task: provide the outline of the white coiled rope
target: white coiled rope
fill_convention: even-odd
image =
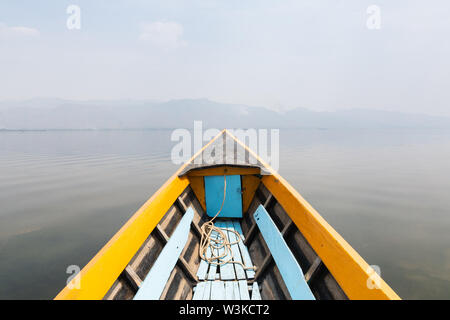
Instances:
[[[210,264],[223,265],[227,263],[233,263],[241,265],[246,270],[251,269],[255,271],[256,267],[246,267],[242,262],[233,260],[233,254],[231,248],[232,245],[237,244],[241,241],[241,237],[239,233],[234,230],[215,226],[213,222],[215,220],[222,210],[225,202],[226,194],[226,175],[224,175],[224,187],[223,200],[220,209],[213,218],[201,226],[201,237],[199,251],[200,258],[204,260]],[[235,233],[237,241],[233,242],[229,241],[226,235],[226,231]],[[222,248],[224,248],[223,253],[217,256],[215,252],[220,252]],[[230,257],[227,261],[222,259],[226,257],[230,254]],[[214,231],[217,236],[214,238],[211,236]],[[208,251],[210,253],[210,257],[206,256]]]

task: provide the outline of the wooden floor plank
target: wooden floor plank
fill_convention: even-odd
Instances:
[[[241,300],[240,294],[239,285],[237,281],[233,281],[232,284],[233,282],[233,294],[234,300]]]
[[[261,300],[261,296],[260,294],[259,287],[256,281],[255,281],[252,286],[252,293],[251,300]]]
[[[194,293],[192,301],[193,300],[203,300],[204,293],[206,285],[206,282],[202,281],[203,282],[199,282],[195,288],[195,292]]]
[[[208,275],[208,280],[214,280],[216,279],[217,269],[217,264],[213,263],[211,263],[209,268]],[[217,257],[218,253],[216,249],[215,249],[212,250],[215,251],[215,254]]]
[[[217,268],[217,264],[215,263],[211,264],[210,265],[208,275],[208,280],[215,280],[216,278]],[[211,238],[217,239],[218,236],[217,235],[214,231],[211,235]],[[218,251],[217,249],[213,249],[210,251],[215,253],[213,254],[216,256],[218,256]],[[212,257],[212,253],[211,253],[211,254]],[[216,259],[215,261],[217,261]]]
[[[214,281],[212,282],[211,291],[211,300],[224,300],[225,298],[225,285],[223,281]]]
[[[201,300],[210,300],[211,298],[211,291],[212,281],[207,281],[204,283],[206,283],[204,291],[203,299]]]
[[[250,300],[249,292],[247,282],[246,280],[239,280],[238,283],[239,286],[240,300]]]
[[[209,266],[209,262],[208,264],[205,260],[201,259],[198,270],[197,271],[197,276],[199,280],[205,280],[206,278]],[[211,252],[208,247],[206,253],[206,257],[211,257]]]
[[[239,248],[239,244],[233,244],[231,247],[232,252],[233,260],[241,263],[243,262],[240,249]],[[241,280],[246,279],[246,276],[244,268],[239,264],[234,264],[235,271],[237,280]],[[228,235],[231,243],[235,242],[237,241],[237,237],[235,233],[230,231],[228,233]],[[236,230],[232,221],[227,221],[226,226],[229,230],[234,230]]]
[[[220,265],[220,276],[221,280],[235,280],[236,276],[233,263],[228,263]],[[232,256],[230,251],[224,247],[219,250],[220,255],[224,254],[226,250],[228,250],[228,254],[223,258],[223,262],[224,261],[232,260]],[[220,228],[227,228],[227,224],[223,221],[218,221],[215,225]],[[227,238],[227,240],[229,240],[228,236],[228,232],[226,230],[222,230]]]
[[[234,296],[234,292],[233,285],[234,282],[230,281],[226,281],[225,284],[225,299],[228,300],[235,300]]]
[[[233,223],[236,231],[240,234],[241,238],[241,240],[239,243],[239,247],[242,257],[245,266],[248,267],[253,267],[253,263],[252,262],[247,248],[244,244],[243,242],[245,239],[243,235],[242,229],[239,222],[235,220]],[[255,275],[255,271],[250,269],[251,270],[247,269],[246,272],[248,280],[249,279],[253,279]]]

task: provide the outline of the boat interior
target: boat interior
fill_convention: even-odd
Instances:
[[[79,276],[83,284],[82,289],[74,289],[66,286],[55,299],[158,300],[233,300],[264,299],[291,300],[400,299],[397,295],[340,235],[276,172],[228,131],[224,130],[206,145],[187,163],[182,166],[127,222],[81,271]],[[369,280],[373,280],[376,285],[368,285]]]
[[[298,292],[291,292],[286,284],[288,275],[283,274],[279,269],[290,260],[282,256],[275,259],[270,249],[271,237],[277,236],[283,239],[289,251],[285,253],[294,257],[293,264],[298,266],[288,266],[289,273],[295,273],[296,268],[301,270],[305,282],[314,296],[310,299],[348,299],[332,275],[275,198],[260,182],[261,175],[252,173],[254,169],[245,169],[251,174],[227,175],[228,179],[235,176],[239,195],[244,213],[235,217],[225,217],[220,215],[213,223],[217,226],[238,231],[241,236],[239,243],[232,248],[232,259],[243,262],[247,268],[254,266],[256,270],[248,269],[244,270],[241,265],[229,263],[220,266],[209,264],[200,258],[199,251],[201,235],[201,225],[211,219],[206,210],[208,202],[208,179],[217,177],[223,181],[223,176],[215,175],[219,172],[234,171],[229,166],[218,167],[190,172],[191,183],[177,199],[152,232],[103,299],[135,299],[138,292],[143,290],[142,285],[151,270],[158,268],[157,263],[163,250],[173,236],[180,224],[189,223],[188,236],[179,256],[174,257],[174,266],[166,279],[155,279],[164,282],[159,297],[152,296],[155,289],[154,282],[150,287],[152,295],[141,294],[142,299],[222,300],[227,299],[239,300],[254,299],[293,299],[292,295],[298,296]],[[255,215],[261,206],[275,227],[263,233],[255,219]],[[182,221],[189,209],[193,214],[192,220]],[[228,182],[228,189],[234,191],[235,186]],[[220,207],[220,191],[215,199]],[[167,258],[164,258],[163,268],[167,268]],[[234,233],[228,231],[228,237],[235,237]],[[172,249],[171,255],[177,255]],[[228,202],[224,202],[226,210]]]

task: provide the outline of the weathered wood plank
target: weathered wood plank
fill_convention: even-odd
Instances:
[[[209,266],[209,262],[208,264],[205,260],[201,259],[199,267],[197,271],[197,276],[199,280],[205,280],[206,278]],[[206,257],[209,258],[211,257],[211,252],[209,248],[208,248],[206,252]]]
[[[213,263],[211,265],[210,263],[207,279],[210,280],[216,280],[218,274],[217,271],[217,264]],[[216,257],[217,255],[218,254],[216,249],[211,250],[215,252]]]
[[[203,282],[199,282],[195,288],[195,291],[193,296],[193,300],[203,300],[204,293],[206,285],[206,282],[202,281]]]
[[[228,263],[220,265],[220,278],[223,280],[232,280],[236,279],[236,276],[234,268],[233,263]],[[222,221],[217,221],[215,225],[220,228],[227,228],[226,222]],[[232,260],[232,256],[230,251],[228,249],[227,255],[221,260],[225,261]],[[227,249],[224,247],[219,250],[219,255],[220,255],[224,254]],[[227,230],[222,230],[227,238],[228,242],[229,240],[228,234]]]
[[[162,250],[160,254],[134,297],[135,300],[155,300],[159,299],[169,278],[170,274],[175,266],[180,255],[187,242],[190,229],[190,225],[193,220],[194,212],[190,207],[184,215],[167,243]]]
[[[262,275],[263,275],[265,271],[273,261],[273,258],[271,254],[269,252],[269,255],[264,259],[262,264],[259,266],[255,276],[255,280],[259,280]]]
[[[322,259],[321,261],[320,257],[317,257],[309,268],[305,275],[305,279],[308,283],[313,279],[315,274],[319,268],[322,263]]]
[[[214,280],[216,279],[217,269],[217,264],[213,263],[211,263],[209,268],[208,275],[207,279],[210,280]],[[218,251],[215,249],[210,250],[213,251],[214,251],[216,256],[218,255]]]
[[[211,291],[212,281],[206,281],[205,289],[204,291],[203,300],[210,300],[211,296]]]
[[[208,280],[215,280],[216,278],[217,268],[217,264],[215,263],[211,263],[213,264],[210,264],[208,275]],[[214,254],[214,256],[218,256],[218,250],[216,249],[211,249],[211,258]],[[216,239],[218,238],[218,235],[214,232],[211,234],[211,238]],[[216,262],[217,262],[217,260],[213,260]]]
[[[244,243],[246,246],[250,244],[250,243],[253,239],[256,234],[258,229],[256,223],[254,223],[250,228],[246,236]]]
[[[256,281],[255,281],[252,286],[252,293],[251,300],[261,300],[261,296],[259,291],[259,287]]]
[[[272,200],[273,196],[272,194],[269,194],[267,198],[264,203],[264,207],[266,208],[268,207],[271,200]]]
[[[142,281],[138,275],[136,273],[131,267],[129,264],[125,269],[124,272],[125,275],[128,280],[135,290],[138,290],[142,283]]]
[[[240,300],[250,300],[250,297],[248,289],[247,281],[245,280],[239,280],[238,283],[239,286]]]
[[[239,241],[239,247],[244,265],[247,267],[253,267],[253,264],[250,257],[247,247],[245,246],[243,242],[245,239],[243,235],[242,229],[238,221],[233,221],[234,226],[236,231],[239,233],[241,237],[241,241]],[[250,269],[246,269],[247,278],[249,279],[253,279],[255,275],[255,271]]]
[[[234,261],[242,263],[243,262],[240,250],[238,244],[233,244],[232,246],[231,244],[231,249],[233,258],[233,262]],[[235,273],[236,275],[236,279],[241,280],[246,279],[245,271],[241,264],[234,264]],[[229,241],[232,243],[237,241],[238,240],[235,233],[230,231],[228,233]],[[227,221],[226,223],[226,227],[230,230],[236,230],[232,221]]]
[[[293,229],[293,228],[295,225],[292,221],[291,219],[284,227],[281,231],[281,233],[284,237],[287,236],[288,232]]]
[[[297,300],[313,300],[315,299],[304,277],[302,270],[275,224],[266,210],[261,204],[254,213],[254,218],[267,245],[278,268],[292,299]]]
[[[238,282],[234,281],[233,284],[233,296],[234,300],[241,300],[239,286]]]
[[[225,299],[228,300],[235,300],[234,295],[233,282],[231,281],[226,281],[225,284]]]
[[[191,269],[191,268],[185,259],[181,256],[180,256],[177,262],[177,266],[179,266],[185,273],[191,281],[196,282],[196,276]]]
[[[225,298],[225,286],[223,281],[214,281],[212,282],[211,293],[211,300],[224,300]]]

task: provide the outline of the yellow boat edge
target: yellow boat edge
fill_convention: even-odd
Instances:
[[[263,177],[262,182],[265,186],[274,196],[296,225],[316,252],[343,290],[349,299],[358,300],[399,300],[401,299],[395,292],[368,264],[332,226],[328,224],[324,218],[283,178],[269,165],[255,153],[230,133],[228,133],[231,137],[266,167],[271,174]],[[368,282],[376,283],[376,286],[368,285]]]
[[[66,285],[62,291],[54,298],[57,300],[97,300],[102,299],[145,240],[150,234],[163,216],[169,209],[178,197],[189,184],[188,178],[178,176],[187,164],[185,164],[178,169],[160,188],[151,198],[144,203],[141,207],[90,261],[80,272],[78,279],[79,281],[79,288],[71,288],[72,286]],[[225,131],[222,131],[192,157],[191,160],[198,156],[205,148],[216,140]]]
[[[261,181],[279,202],[329,270],[349,299],[358,300],[374,300],[383,299],[396,300],[401,299],[389,286],[367,263],[325,220],[292,186],[251,150],[228,131],[223,130],[190,159],[192,160],[221,135],[226,132],[264,165],[271,174],[263,176]],[[150,234],[164,215],[189,184],[189,179],[185,176],[181,177],[177,176],[187,165],[183,165],[127,222],[108,242],[81,271],[79,277],[80,285],[79,289],[66,287],[54,299],[84,300],[102,299],[145,240]],[[205,169],[216,173],[220,171],[230,175],[236,172],[221,169],[217,168]],[[254,168],[247,168],[248,172],[254,173]],[[369,281],[377,285],[368,285]]]

